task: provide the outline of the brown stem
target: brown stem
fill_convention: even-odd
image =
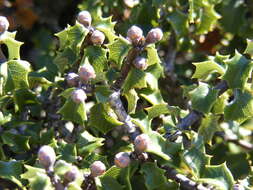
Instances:
[[[55,189],[56,190],[63,190],[65,189],[58,176],[55,175],[53,171],[49,170],[46,170],[46,172],[48,176],[49,177],[51,182]]]

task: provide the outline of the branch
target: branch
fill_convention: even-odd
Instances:
[[[165,175],[168,179],[171,179],[177,182],[180,186],[182,190],[210,190],[211,188],[204,187],[204,186],[195,182],[183,175],[178,173],[176,170],[168,166],[161,167],[161,168],[166,170]]]

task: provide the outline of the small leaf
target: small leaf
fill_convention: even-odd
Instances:
[[[142,164],[142,166],[140,172],[143,173],[145,181],[145,184],[148,190],[155,190],[159,189],[164,190],[169,189],[168,184],[168,182],[165,176],[164,177],[165,170],[163,170],[157,167],[158,166],[154,163],[147,163],[149,162]]]
[[[115,127],[118,126],[122,125],[123,123],[117,120],[117,117],[114,112],[110,108],[107,104],[98,103],[93,106],[90,111],[90,121],[89,121],[91,126],[94,127],[101,132],[105,134]]]
[[[64,120],[68,120],[79,124],[84,125],[84,123],[87,119],[85,107],[85,103],[83,102],[79,103],[75,103],[70,96],[66,101],[65,103],[60,109],[57,113],[60,113],[63,117]]]
[[[107,60],[106,53],[107,53],[106,49],[103,48],[99,46],[90,46],[85,49],[85,54],[87,57],[89,61],[92,65],[93,66],[96,73],[103,72],[103,70],[107,68]]]
[[[122,190],[124,189],[122,185],[119,184],[117,180],[109,176],[102,176],[101,178],[100,176],[101,185],[102,185],[101,189],[104,190]]]
[[[218,90],[217,90],[210,88],[208,84],[200,82],[198,87],[191,91],[189,93],[190,99],[191,97],[192,107],[193,109],[203,113],[209,113],[211,110],[218,96]]]
[[[126,98],[128,102],[128,113],[135,113],[136,105],[137,107],[137,102],[139,99],[138,95],[134,89],[132,89],[127,92],[128,93],[123,94]]]
[[[228,67],[223,77],[223,79],[227,81],[229,87],[235,89],[233,88],[237,88],[244,89],[250,74],[252,70],[253,64],[250,60],[247,59],[242,55],[238,52],[236,50],[234,57],[226,61],[226,63]]]
[[[147,110],[148,114],[148,116],[150,119],[160,116],[162,114],[166,114],[170,113],[171,110],[170,109],[168,105],[166,104],[158,104],[156,105],[144,109]]]
[[[100,16],[96,19],[95,26],[96,24],[96,29],[97,29],[103,32],[108,39],[110,43],[113,42],[116,37],[114,29],[116,22],[112,22],[112,15],[111,17],[103,18]]]
[[[127,93],[130,90],[136,88],[140,89],[143,88],[147,87],[145,77],[145,72],[139,69],[135,68],[132,67],[124,83],[122,89],[123,87],[123,93]]]
[[[5,85],[5,90],[6,92],[14,90],[14,89],[27,88],[29,87],[28,80],[28,74],[30,71],[30,65],[28,62],[20,60],[12,60],[3,64],[7,64],[8,72],[8,73]]]
[[[234,97],[233,101],[228,104],[225,108],[224,112],[225,120],[232,120],[236,121],[240,123],[252,117],[253,115],[253,95],[252,91],[246,89],[243,91],[236,89],[234,93]]]
[[[251,54],[249,55],[253,56],[253,40],[247,39],[247,46],[244,52],[244,53]]]
[[[44,169],[34,167],[27,165],[25,165],[25,167],[27,170],[25,173],[21,175],[21,178],[26,179],[29,181],[29,185],[31,189],[32,190],[52,190],[54,189],[51,184],[50,179],[46,174]]]
[[[109,60],[113,61],[117,66],[119,69],[124,59],[127,55],[129,50],[131,49],[131,45],[130,42],[122,37],[118,37],[117,39],[112,42],[107,46],[109,50]]]
[[[6,162],[0,161],[0,174],[1,178],[10,180],[11,181],[15,183],[20,187],[22,188],[23,187],[22,185],[20,176],[23,172],[22,166],[21,162],[16,161],[12,160],[14,161],[10,161]]]
[[[60,159],[64,160],[70,163],[76,162],[77,154],[76,146],[73,144],[69,144],[63,141],[64,142],[61,142],[58,150],[59,150]]]
[[[154,90],[156,91],[149,89],[142,89],[138,91],[139,95],[145,99],[150,103],[153,105],[165,103],[161,94],[159,90]]]
[[[220,165],[211,166],[206,166],[206,168],[204,173],[199,180],[199,181],[204,182],[208,184],[214,185],[217,189],[222,190],[231,190],[233,187],[234,181],[233,177],[231,173],[227,167],[225,163],[224,163]]]
[[[183,160],[192,171],[192,172],[196,179],[197,179],[202,175],[205,170],[205,165],[209,164],[210,162],[210,156],[206,155],[205,153],[205,149],[204,145],[203,140],[202,138],[198,138],[189,150],[185,150],[183,154]]]
[[[147,65],[149,66],[155,64],[160,64],[161,62],[159,57],[158,54],[157,50],[153,44],[152,46],[148,46],[145,50],[147,51]]]

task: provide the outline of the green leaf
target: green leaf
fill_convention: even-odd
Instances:
[[[164,177],[165,170],[160,169],[155,163],[147,163],[149,162],[142,164],[140,172],[144,175],[145,183],[146,186],[148,190],[164,190],[168,189],[168,182],[165,176]]]
[[[123,87],[123,93],[127,93],[130,90],[136,88],[140,89],[143,88],[147,87],[146,81],[145,78],[146,75],[145,72],[139,69],[132,67],[124,83],[122,89]]]
[[[101,189],[104,190],[122,190],[124,189],[122,185],[119,184],[117,180],[109,176],[102,176],[104,177],[100,177],[101,185],[102,185]]]
[[[191,98],[192,106],[193,109],[203,113],[209,113],[211,110],[218,96],[218,90],[217,90],[210,88],[208,84],[200,82],[198,87],[193,90],[189,92],[189,97]]]
[[[30,71],[30,65],[28,62],[21,60],[12,60],[2,64],[7,64],[7,68],[8,72],[5,85],[5,90],[6,92],[14,90],[14,89],[27,88],[29,87],[28,78],[28,74]]]
[[[219,73],[222,77],[224,75],[225,71],[224,67],[217,62],[216,61],[214,56],[210,56],[208,61],[198,62],[193,63],[196,67],[196,69],[192,77],[192,78],[205,79],[211,74],[217,72],[215,73]]]
[[[139,95],[145,99],[150,103],[153,105],[165,103],[161,94],[159,90],[154,90],[156,91],[149,89],[142,89],[138,91]]]
[[[79,153],[84,154],[90,153],[94,152],[97,148],[103,146],[103,144],[104,138],[98,138],[93,136],[89,133],[87,131],[83,131],[78,137],[77,145],[78,151]]]
[[[123,94],[126,98],[128,102],[128,113],[135,113],[136,105],[137,107],[137,102],[139,99],[138,95],[134,89],[132,89],[127,92],[128,93]]]
[[[161,76],[163,72],[163,70],[162,66],[158,63],[154,64],[148,67],[145,71],[145,80],[148,85],[150,89],[156,90],[160,89],[158,87],[158,80]]]
[[[148,112],[148,116],[150,119],[160,116],[162,114],[167,114],[171,112],[170,107],[169,108],[168,104],[158,104],[156,105],[155,105],[151,107],[146,108],[144,109]]]
[[[240,123],[252,117],[253,115],[253,92],[249,90],[245,89],[244,91],[237,89],[234,92],[234,97],[233,101],[226,106],[224,112],[225,120],[232,120],[236,121]]]
[[[217,189],[222,190],[231,190],[233,187],[234,181],[233,177],[231,173],[227,167],[225,163],[224,163],[220,165],[210,166],[206,166],[205,172],[204,173],[199,180],[199,181],[204,182],[208,184],[210,184],[216,187]]]
[[[25,173],[21,175],[21,178],[26,179],[29,181],[29,185],[31,189],[32,190],[52,190],[54,189],[51,184],[50,179],[46,174],[44,169],[34,167],[27,165],[25,165],[25,167],[27,170]]]
[[[35,93],[32,91],[28,89],[19,89],[15,91],[14,92],[14,100],[20,111],[24,111],[22,110],[24,109],[26,105],[31,105],[38,104],[38,101]]]
[[[68,120],[79,124],[84,125],[84,123],[87,119],[85,107],[85,102],[77,103],[74,102],[71,97],[69,97],[64,104],[57,113],[60,113],[62,116],[64,120]]]
[[[30,137],[25,136],[18,134],[14,134],[9,131],[5,131],[1,136],[3,143],[9,145],[12,150],[13,151],[17,153],[24,152],[25,152],[30,149],[29,143],[29,139]]]
[[[0,161],[0,174],[1,178],[10,180],[11,181],[18,185],[18,186],[22,188],[23,187],[21,181],[20,175],[23,173],[22,168],[22,163],[14,160],[6,162]]]
[[[223,77],[223,79],[227,81],[229,87],[235,89],[233,88],[237,88],[244,89],[250,74],[252,70],[253,64],[250,60],[247,59],[242,55],[238,52],[236,50],[234,57],[226,61],[227,67],[228,67]]]
[[[247,39],[247,46],[244,52],[244,53],[251,54],[249,55],[253,56],[253,40]]]
[[[171,24],[177,36],[179,37],[187,35],[189,26],[188,21],[187,15],[180,11],[181,10],[176,9],[176,11],[174,11],[169,14],[167,19]]]
[[[217,21],[220,17],[220,15],[215,11],[214,6],[214,5],[207,1],[197,0],[189,0],[189,22],[191,23],[195,23],[196,25],[196,30],[197,34],[204,34],[212,30],[214,27]]]
[[[123,123],[117,120],[117,117],[111,108],[106,104],[98,103],[93,106],[90,111],[90,121],[89,121],[91,126],[94,127],[101,132],[105,134],[115,127],[118,126],[122,125]]]
[[[117,39],[112,42],[107,46],[109,50],[109,60],[113,61],[119,69],[124,59],[127,55],[130,49],[131,49],[131,45],[130,42],[122,37],[118,37]]]
[[[189,150],[185,150],[183,154],[183,159],[186,164],[192,171],[192,173],[197,180],[201,175],[202,175],[205,170],[205,165],[209,164],[210,163],[210,159],[211,157],[205,154],[205,149],[204,144],[202,138],[198,138],[192,145],[190,149]]]
[[[145,50],[147,51],[147,65],[149,66],[155,64],[160,64],[161,62],[160,58],[159,58],[157,50],[154,45],[152,45],[148,46]]]
[[[90,46],[85,49],[85,54],[89,61],[92,65],[93,66],[96,73],[103,72],[103,70],[107,68],[108,67],[107,62],[107,55],[106,57],[107,52],[106,49],[103,48],[99,46]]]
[[[11,32],[13,33],[6,31],[8,32],[4,32],[0,37],[0,43],[2,43],[6,44],[6,45],[8,49],[8,60],[18,59],[19,61],[20,57],[20,48],[23,43],[15,40],[16,32]]]
[[[198,134],[203,137],[204,142],[211,144],[211,141],[215,132],[218,130],[218,122],[219,116],[213,115],[214,114],[211,114],[207,115],[202,119],[201,124],[198,130]]]
[[[227,104],[229,97],[228,93],[223,93],[216,101],[213,107],[212,112],[212,113],[217,114],[224,114],[224,111],[225,107]]]
[[[103,17],[99,16],[95,23],[96,27],[96,29],[97,29],[103,32],[108,39],[110,43],[113,42],[116,37],[114,29],[116,22],[112,22],[112,16],[105,18],[101,18]]]
[[[4,113],[0,111],[0,125],[3,125],[8,122],[11,121],[12,117],[13,116],[9,113],[5,113],[4,111]]]
[[[95,94],[96,98],[99,103],[107,103],[110,95],[111,95],[112,91],[108,86],[104,85],[99,85],[101,86],[96,86],[95,89]]]
[[[74,144],[69,144],[63,141],[60,144],[59,149],[58,149],[60,153],[58,154],[61,156],[58,158],[66,161],[70,163],[76,162],[77,154],[76,145]]]

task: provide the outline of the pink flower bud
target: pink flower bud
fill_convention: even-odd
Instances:
[[[56,156],[53,148],[52,148],[49,146],[46,145],[42,146],[39,150],[38,154],[38,158],[40,163],[45,169],[49,169],[52,168],[55,162],[56,158]]]
[[[97,161],[93,162],[90,166],[91,176],[94,177],[101,176],[106,170],[106,168],[104,164],[100,161]]]
[[[103,44],[103,43],[105,39],[105,35],[101,32],[97,30],[95,30],[92,34],[90,38],[91,42],[95,45],[99,45]]]
[[[134,44],[138,44],[138,42],[142,39],[143,35],[143,33],[142,29],[134,25],[132,27],[128,29],[127,34],[127,36],[128,40]]]
[[[137,57],[133,62],[134,66],[139,69],[141,70],[145,70],[146,69],[148,65],[147,64],[147,59],[146,59],[142,57]]]
[[[91,24],[92,20],[91,16],[89,12],[84,10],[84,11],[79,12],[78,16],[77,17],[77,21],[82,24],[86,27],[89,27]]]
[[[78,176],[79,171],[78,170],[76,167],[72,167],[71,170],[70,170],[64,174],[65,181],[66,179],[68,182],[72,182],[76,180]]]
[[[6,17],[2,16],[0,16],[0,34],[8,30],[9,26],[9,23]]]
[[[94,79],[96,76],[95,70],[94,69],[91,65],[87,64],[82,66],[79,68],[79,75],[82,80],[86,82],[91,79]]]
[[[125,152],[119,152],[121,153],[117,153],[115,156],[114,162],[116,166],[120,168],[124,168],[128,166],[129,165],[131,160],[130,159],[129,154]]]
[[[162,31],[160,28],[153,28],[155,29],[151,29],[148,33],[146,37],[146,43],[148,44],[152,43],[155,43],[161,40],[163,36],[163,32]]]
[[[72,87],[75,86],[77,86],[79,81],[79,76],[75,73],[68,73],[68,75],[66,77],[67,84]]]
[[[142,135],[138,135],[135,139],[134,142],[135,150],[138,150],[136,151],[142,152],[146,151],[150,142],[150,140],[148,136],[149,135],[144,134],[140,134]]]
[[[81,89],[76,89],[78,90],[74,90],[72,93],[72,100],[76,103],[80,103],[85,101],[87,97],[85,92]]]

